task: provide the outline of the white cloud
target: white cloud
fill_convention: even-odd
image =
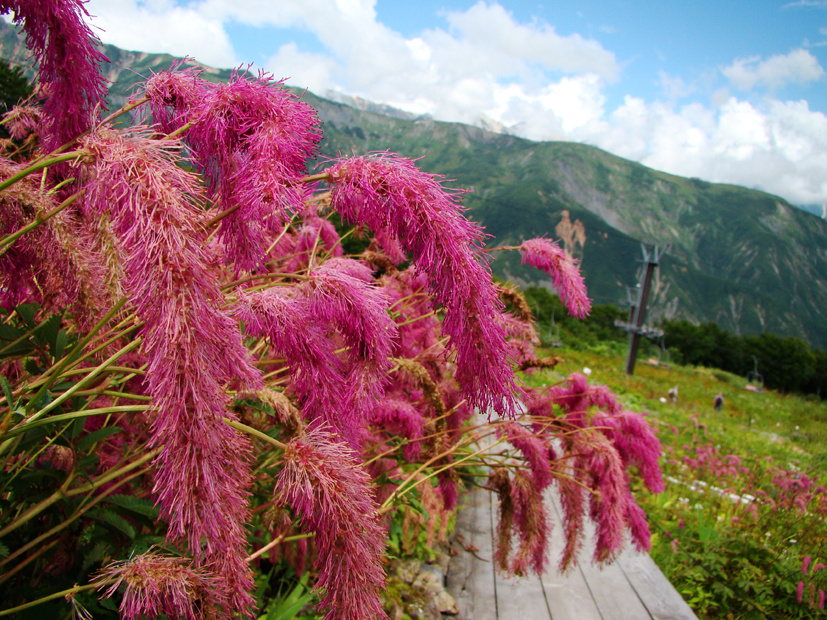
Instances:
[[[809,51],[802,49],[796,49],[785,55],[775,55],[766,60],[761,61],[760,57],[752,57],[744,59],[736,59],[732,65],[721,69],[722,72],[736,88],[748,90],[759,84],[774,89],[782,87],[789,83],[805,84],[812,81],[820,80],[826,74],[817,59]]]
[[[180,7],[167,0],[91,0],[89,10],[100,15],[96,23],[110,30],[103,38],[121,47],[193,55],[200,61],[227,68],[237,62],[223,25],[233,21],[253,26],[300,28],[318,38],[324,52],[310,52],[292,43],[281,45],[265,67],[276,75],[322,95],[330,89],[444,120],[474,123],[484,116],[521,136],[537,140],[559,139],[586,142],[666,172],[766,189],[799,204],[827,203],[827,116],[810,110],[806,102],[786,102],[770,97],[759,103],[734,97],[726,88],[713,92],[711,106],[694,103],[677,107],[675,103],[695,89],[712,91],[715,82],[686,84],[679,76],[659,75],[667,101],[652,102],[630,95],[616,109],[607,109],[606,85],[620,77],[620,66],[613,53],[580,35],[562,36],[543,22],[520,23],[500,5],[479,2],[466,10],[447,13],[448,28],[430,28],[409,39],[378,22],[374,0],[255,0],[205,0]],[[824,70],[810,53],[800,48],[782,56],[740,59],[722,70],[734,88],[749,89],[760,85],[774,90],[788,83],[805,83],[823,78]]]
[[[93,0],[86,7],[93,16],[91,22],[103,42],[113,44],[123,49],[160,53],[167,53],[178,56],[190,56],[207,65],[222,67],[228,67],[239,64],[221,21],[207,18],[195,8],[176,6],[171,1],[159,0],[144,3],[133,0]]]
[[[685,84],[682,78],[672,76],[661,70],[658,75],[660,84],[665,95],[668,99],[673,101],[687,96],[696,90],[695,86],[691,84]]]

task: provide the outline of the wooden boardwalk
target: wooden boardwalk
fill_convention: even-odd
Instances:
[[[564,576],[557,573],[556,566],[563,548],[563,528],[561,524],[559,505],[552,491],[548,491],[553,521],[550,570],[540,578],[533,576],[520,579],[509,579],[495,572],[493,564],[493,536],[496,508],[490,492],[479,490],[471,494],[458,519],[457,534],[462,536],[463,544],[455,547],[477,548],[476,552],[462,551],[452,558],[447,577],[447,590],[456,600],[459,610],[458,620],[697,620],[696,616],[648,555],[627,548],[615,563],[602,569],[590,563],[592,548],[585,544],[576,568]]]

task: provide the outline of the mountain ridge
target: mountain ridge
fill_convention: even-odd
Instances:
[[[558,225],[570,234],[570,251],[579,258],[590,294],[597,303],[622,302],[641,275],[640,243],[669,246],[655,280],[650,305],[650,323],[663,318],[684,318],[698,322],[713,322],[740,335],[765,331],[804,338],[812,347],[827,348],[827,221],[778,197],[757,190],[670,175],[621,158],[593,146],[569,142],[536,142],[470,125],[387,114],[386,106],[359,100],[358,107],[322,98],[308,91],[291,89],[316,109],[326,135],[320,147],[322,158],[389,150],[418,160],[421,169],[453,179],[449,186],[473,191],[462,198],[470,217],[482,223],[500,246],[536,236],[557,237]],[[116,108],[126,101],[136,83],[179,60],[169,55],[128,52],[107,44],[103,51],[112,61],[104,73],[112,82],[108,103]],[[522,267],[516,255],[498,257],[492,264],[495,274],[521,283],[551,286],[542,273]],[[0,31],[0,54],[24,66],[26,52],[13,28],[5,24]],[[232,71],[204,68],[210,80],[228,80]],[[576,226],[582,226],[581,238],[576,238]]]

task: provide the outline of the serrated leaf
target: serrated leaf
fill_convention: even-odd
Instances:
[[[123,533],[132,539],[136,536],[136,531],[132,524],[121,516],[113,512],[106,510],[98,510],[96,511],[90,511],[89,516],[103,523],[110,525]]]
[[[158,546],[162,546],[166,540],[164,536],[150,535],[144,535],[136,538],[131,546],[127,555],[131,557],[134,555],[140,555],[147,552],[153,547]]]
[[[128,495],[113,495],[106,498],[106,502],[122,507],[151,518],[156,521],[159,516],[159,510],[154,506],[152,502],[146,499]]]
[[[7,406],[12,410],[14,406],[11,387],[8,381],[4,376],[0,376],[0,386],[6,399]]]
[[[35,327],[35,317],[39,309],[38,304],[21,304],[14,309],[23,321],[30,329]]]
[[[81,439],[77,446],[77,450],[80,452],[84,452],[96,443],[123,430],[122,428],[115,426],[98,429],[90,433]]]
[[[7,546],[1,542],[0,543],[0,557],[7,557],[9,554],[9,550]]]
[[[11,342],[16,340],[22,336],[25,332],[5,323],[0,323],[0,341],[7,341]]]
[[[58,332],[59,333],[62,316],[57,314],[51,316],[40,324],[34,332],[34,336],[37,342],[43,347],[47,347],[53,348]]]
[[[95,563],[101,560],[109,547],[108,543],[104,541],[98,541],[90,552],[85,555],[82,564],[82,573],[84,573]]]
[[[38,411],[50,403],[52,399],[52,395],[49,390],[45,390],[36,401],[31,402],[31,406],[33,407],[35,411]],[[27,371],[28,369],[28,364],[34,360],[30,360],[27,363]],[[38,372],[30,374],[39,374],[39,370]]]
[[[35,359],[28,359],[24,364],[24,368],[30,375],[34,376],[38,376],[41,372],[41,371]]]
[[[68,335],[65,330],[61,329],[58,333],[56,338],[54,347],[51,350],[53,356],[55,360],[60,359],[63,355],[65,351],[66,345],[68,341]]]

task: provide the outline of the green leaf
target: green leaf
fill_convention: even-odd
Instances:
[[[42,373],[35,359],[28,359],[24,364],[24,368],[29,374],[33,376],[37,376]]]
[[[151,518],[156,521],[159,516],[159,511],[150,500],[129,495],[112,495],[106,498],[105,502],[119,506]]]
[[[89,553],[84,556],[82,566],[82,573],[86,573],[91,566],[102,559],[105,553],[109,548],[109,544],[104,541],[98,541]]]
[[[31,407],[36,411],[38,411],[50,403],[52,399],[52,395],[49,390],[45,390],[41,396],[37,400],[30,403]],[[27,363],[27,371],[29,362],[33,362],[33,360],[29,360]],[[37,373],[30,373],[33,374],[39,374],[39,370]]]
[[[140,555],[149,551],[152,547],[161,546],[165,543],[165,537],[154,535],[143,535],[137,537],[132,544],[127,555],[131,557],[135,555]]]
[[[62,318],[60,314],[56,314],[51,316],[40,324],[34,331],[34,336],[36,340],[41,347],[47,347],[54,348],[55,341],[60,328]]]
[[[55,360],[59,359],[63,356],[68,340],[68,335],[65,330],[61,329],[58,333],[53,347],[51,349],[52,354]]]
[[[7,341],[11,342],[16,340],[22,336],[25,332],[10,325],[4,323],[0,323],[0,341]]]
[[[36,326],[35,317],[40,307],[36,304],[22,304],[16,307],[16,312],[27,326],[30,330]]]
[[[77,450],[80,452],[84,452],[98,442],[123,430],[122,428],[115,426],[98,429],[90,433],[81,439],[77,446]]]
[[[0,557],[7,557],[9,554],[9,549],[1,541],[0,543]]]
[[[294,619],[301,609],[314,600],[314,594],[307,589],[303,578],[302,582],[298,583],[292,591],[287,597],[273,601],[268,608],[268,613],[264,616],[260,616],[258,620],[290,620]]]
[[[8,381],[4,376],[0,376],[0,385],[5,396],[7,405],[13,410],[14,404],[11,387]]]
[[[118,514],[105,510],[94,510],[87,513],[91,517],[105,524],[110,525],[125,534],[132,540],[136,535],[136,532],[133,526],[128,521]]]

